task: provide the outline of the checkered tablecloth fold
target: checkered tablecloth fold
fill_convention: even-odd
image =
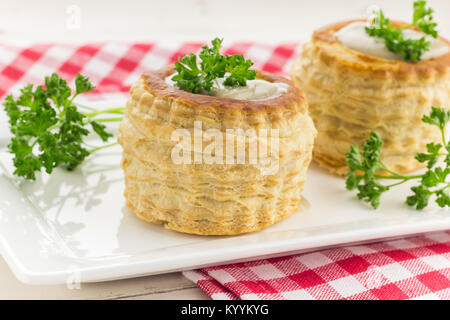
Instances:
[[[195,271],[185,271],[184,275],[196,283],[205,292],[214,299],[283,299],[368,299],[372,300],[389,299],[450,299],[450,231],[399,240],[364,245],[343,247],[303,254],[229,265],[205,268]]]

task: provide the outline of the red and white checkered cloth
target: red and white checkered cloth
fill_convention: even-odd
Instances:
[[[183,272],[185,276],[193,281],[213,299],[399,299],[422,298],[450,299],[450,231],[415,238],[319,251],[312,253],[224,266],[205,268],[200,270]],[[29,83],[41,84],[44,76],[57,72],[72,84],[76,74],[81,73],[89,77],[96,86],[96,90],[88,95],[90,100],[125,99],[131,85],[144,70],[158,68],[173,62],[184,53],[200,51],[201,43],[123,43],[109,42],[79,45],[67,44],[0,44],[0,100],[8,93],[18,94],[20,88]],[[285,75],[291,62],[298,54],[300,46],[297,42],[274,45],[241,42],[225,44],[224,51],[229,54],[240,53],[253,60],[257,69]]]
[[[303,254],[223,266],[205,268],[195,271],[186,271],[182,273],[198,285],[204,292],[214,299],[250,299],[361,299],[450,299],[450,231],[412,238],[355,246],[344,247]]]

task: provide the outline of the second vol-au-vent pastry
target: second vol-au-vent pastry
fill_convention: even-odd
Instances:
[[[349,20],[328,25],[314,32],[311,41],[305,44],[300,55],[293,65],[290,74],[292,79],[306,94],[309,104],[310,112],[318,131],[313,154],[314,159],[332,172],[341,175],[347,173],[346,154],[352,144],[360,144],[369,137],[371,132],[377,132],[383,140],[382,159],[389,169],[403,174],[419,168],[425,165],[414,158],[417,153],[426,151],[426,143],[440,141],[440,133],[438,129],[421,122],[422,115],[430,113],[432,106],[448,107],[450,96],[450,48],[448,40],[436,34],[426,34],[416,27],[400,22],[386,20],[381,10],[374,22],[379,24],[374,26],[367,20]],[[395,41],[403,43],[404,47],[396,46],[389,37],[399,37]],[[414,47],[406,45],[409,38],[414,41]]]

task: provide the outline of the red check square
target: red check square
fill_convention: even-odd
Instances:
[[[354,275],[365,271],[370,267],[370,264],[364,259],[358,256],[356,256],[335,262],[350,274]]]
[[[298,284],[301,288],[306,288],[316,286],[325,283],[325,280],[318,275],[318,274],[311,270],[310,270],[303,272],[289,276],[288,278],[292,280]]]
[[[398,288],[395,284],[391,283],[376,289],[372,289],[371,291],[378,299],[383,300],[403,300],[408,298],[408,297],[403,291]]]
[[[393,250],[391,251],[387,251],[383,253],[388,256],[394,260],[398,262],[408,260],[413,259],[416,257],[403,250]]]
[[[420,275],[417,276],[417,279],[431,290],[434,292],[449,288],[450,288],[450,280],[439,272],[438,271],[435,271],[431,272]]]

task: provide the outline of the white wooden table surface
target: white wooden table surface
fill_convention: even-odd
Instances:
[[[210,299],[189,280],[183,277],[180,273],[176,273],[116,281],[103,282],[99,283],[82,283],[79,289],[70,289],[65,285],[50,285],[46,286],[28,285],[22,283],[17,280],[11,272],[4,260],[0,258],[0,300],[5,299],[168,299],[172,300],[181,299],[195,299],[193,300]]]
[[[369,5],[376,5],[382,8],[388,16],[403,20],[411,20],[413,0],[230,0],[226,1],[218,0],[133,0],[121,1],[99,0],[42,0],[38,1],[16,0],[0,0],[0,41],[51,41],[76,42],[118,40],[131,41],[146,41],[171,40],[175,41],[198,40],[208,40],[215,36],[225,37],[226,40],[246,40],[271,42],[307,40],[314,29],[330,22],[364,16]],[[0,257],[0,299],[209,299],[206,295],[191,282],[178,273],[99,283],[81,284],[81,288],[69,290],[65,285],[47,286],[33,286],[20,283],[13,275],[4,261]],[[429,0],[430,5],[436,10],[435,17],[439,22],[441,34],[450,37],[450,0]]]

